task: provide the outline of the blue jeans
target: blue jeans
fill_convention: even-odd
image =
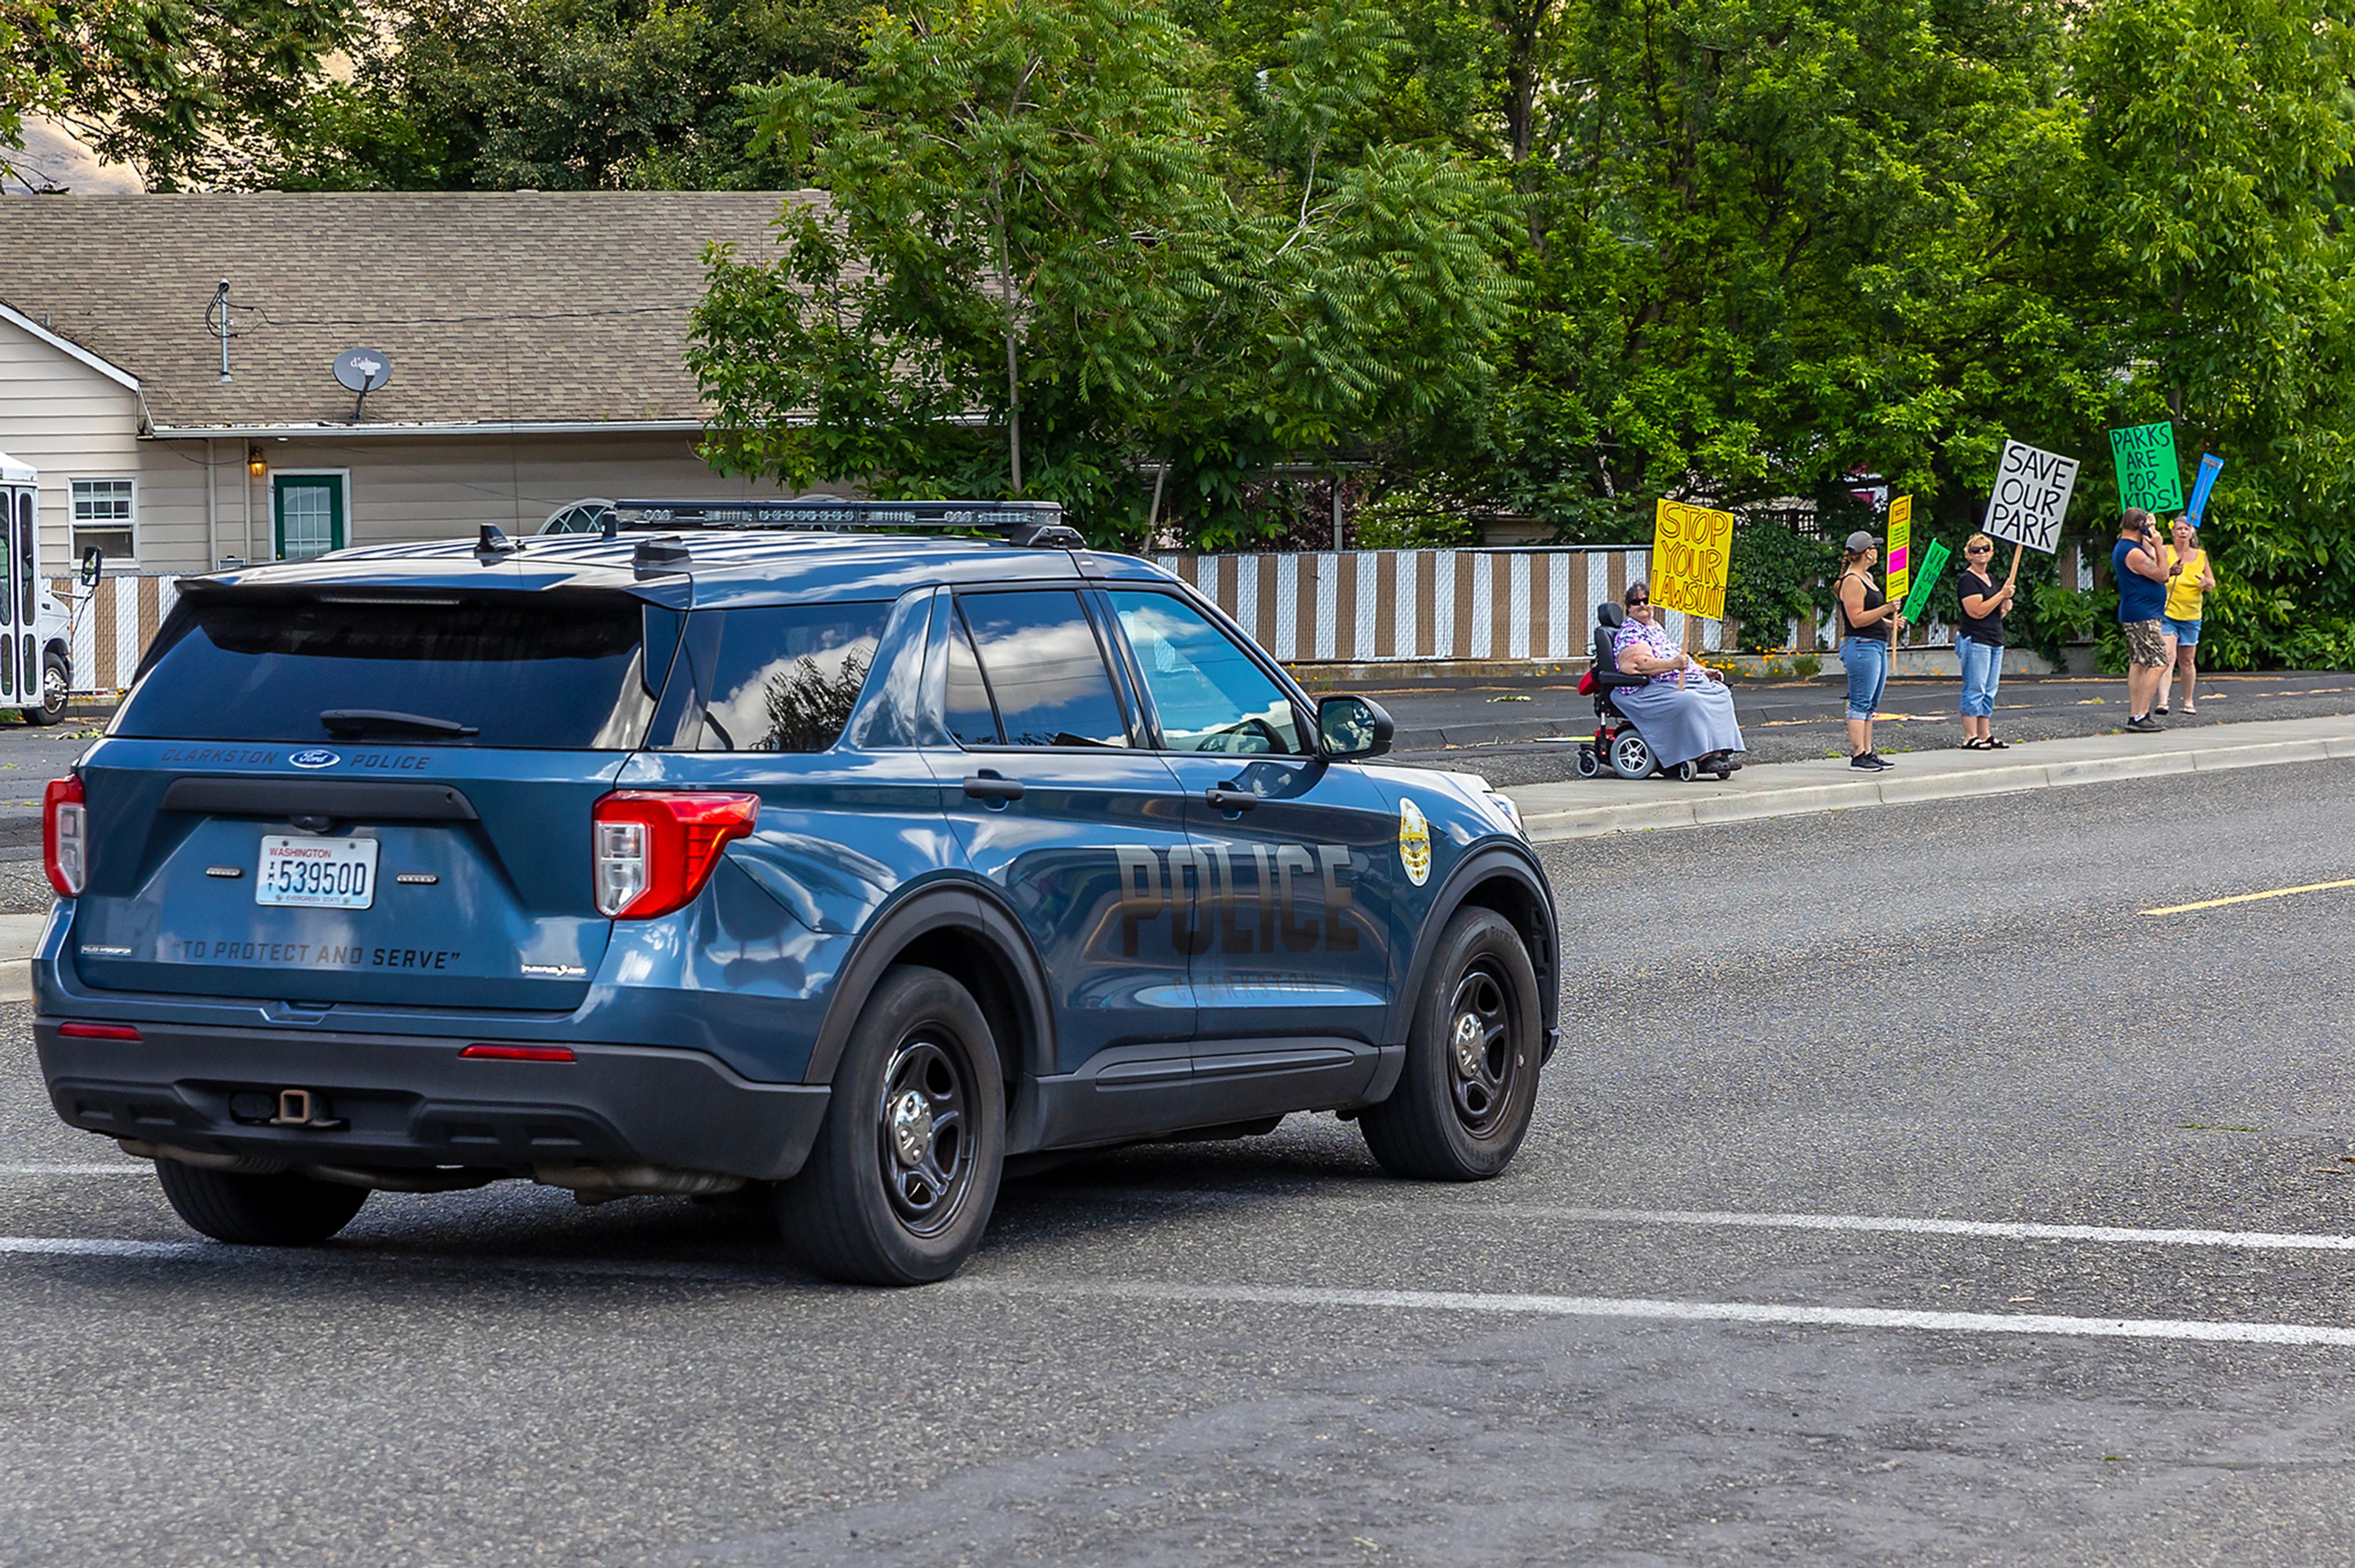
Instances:
[[[1886,643],[1851,635],[1842,640],[1840,656],[1848,677],[1847,717],[1851,720],[1870,720],[1877,708],[1889,673],[1890,650]]]
[[[1961,665],[1963,684],[1959,710],[1964,717],[1990,718],[1993,701],[1999,685],[2004,645],[1987,643],[1962,635],[1955,644]]]

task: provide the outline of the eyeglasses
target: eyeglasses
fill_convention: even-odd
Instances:
[[[1967,548],[1966,554],[1981,554],[1991,553],[1991,546],[1972,546]]]
[[[1647,599],[1640,597],[1627,599],[1625,603],[1625,608],[1630,609],[1647,607],[1649,603]]]

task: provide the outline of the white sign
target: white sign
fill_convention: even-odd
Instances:
[[[2008,440],[2001,453],[1982,529],[1994,539],[2019,543],[2048,554],[2055,553],[2059,531],[2081,466],[2078,460]]]

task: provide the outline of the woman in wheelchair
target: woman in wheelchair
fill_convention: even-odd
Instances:
[[[1625,614],[1614,639],[1615,662],[1620,673],[1648,677],[1644,685],[1619,688],[1612,694],[1614,703],[1636,724],[1660,767],[1667,771],[1692,760],[1703,772],[1741,766],[1734,754],[1745,749],[1736,719],[1734,702],[1719,671],[1702,667],[1676,646],[1658,622],[1646,583],[1631,583],[1625,597]]]

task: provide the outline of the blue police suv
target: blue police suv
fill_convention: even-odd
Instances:
[[[1387,1169],[1436,1180],[1495,1176],[1521,1142],[1555,1033],[1557,934],[1548,888],[1510,804],[1471,775],[1379,765],[1390,720],[1363,699],[1311,699],[1214,607],[1150,562],[1091,551],[1045,507],[875,504],[692,509],[624,503],[597,533],[363,549],[188,581],[108,731],[47,795],[47,869],[59,897],[33,965],[37,1053],[57,1113],[154,1162],[165,1196],[194,1229],[230,1243],[297,1245],[332,1236],[376,1189],[440,1192],[517,1177],[605,1197],[770,1192],[788,1244],[815,1271],[846,1281],[911,1285],[951,1275],[978,1243],[1008,1159],[1148,1139],[1261,1133],[1296,1110],[1353,1117]]]

